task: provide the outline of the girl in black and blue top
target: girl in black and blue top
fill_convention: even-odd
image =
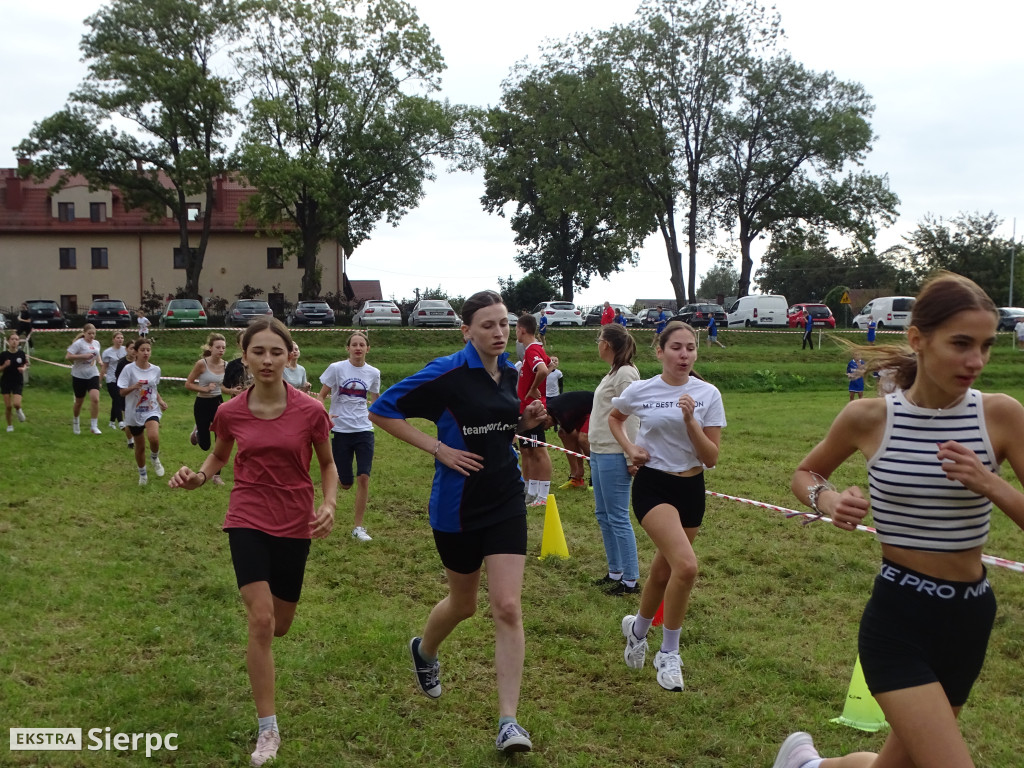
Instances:
[[[997,474],[1000,463],[1008,461],[1018,479],[1024,479],[1024,405],[1004,394],[982,394],[971,386],[984,368],[996,338],[997,310],[988,296],[967,277],[941,272],[924,286],[915,304],[907,337],[909,349],[890,346],[860,350],[871,369],[893,369],[899,389],[885,397],[851,401],[837,417],[825,439],[802,461],[791,482],[794,494],[842,530],[854,530],[871,509],[882,550],[882,564],[860,625],[858,648],[867,684],[893,728],[879,755],[859,753],[840,758],[821,759],[807,733],[794,733],[784,742],[774,768],[865,768],[869,766],[935,766],[969,768],[975,765],[955,721],[981,669],[997,606],[981,558],[993,504],[1024,529],[1024,495]],[[870,499],[855,485],[839,492],[826,481],[829,475],[856,451],[867,459]]]
[[[459,623],[475,614],[482,566],[486,563],[490,604],[496,631],[495,657],[499,706],[499,730],[496,746],[502,751],[526,751],[533,748],[528,733],[515,721],[525,654],[521,601],[527,534],[524,488],[512,444],[515,434],[541,422],[547,416],[541,402],[531,403],[520,417],[516,370],[505,351],[509,336],[508,313],[498,293],[486,291],[472,295],[464,304],[462,332],[467,343],[460,352],[433,361],[420,372],[388,388],[370,408],[370,420],[385,431],[434,456],[435,473],[428,511],[436,546],[446,571],[450,593],[432,609],[421,637],[413,637],[409,645],[419,688],[430,698],[440,697],[438,647]],[[436,439],[407,422],[407,418],[425,418],[437,424]]]

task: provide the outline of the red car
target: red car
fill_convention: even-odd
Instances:
[[[787,311],[788,326],[792,328],[804,327],[804,312],[810,312],[814,326],[822,326],[832,328],[836,328],[836,321],[831,311],[827,305],[821,304],[797,304],[790,307]]]

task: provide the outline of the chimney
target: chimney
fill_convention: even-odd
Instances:
[[[23,197],[22,180],[16,172],[5,177],[6,187],[5,206],[7,209],[19,211],[23,208]]]

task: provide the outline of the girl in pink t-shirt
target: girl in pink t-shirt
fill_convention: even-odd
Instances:
[[[284,383],[283,373],[293,343],[287,329],[275,318],[257,318],[248,326],[241,340],[243,357],[255,381],[249,389],[218,408],[213,424],[217,442],[198,472],[183,466],[170,480],[170,487],[191,490],[202,486],[228,462],[235,444],[239,445],[234,464],[234,484],[225,521],[238,586],[247,610],[249,637],[246,660],[259,723],[259,736],[250,764],[259,766],[275,757],[281,741],[275,712],[275,672],[271,646],[272,639],[286,634],[293,620],[300,595],[311,538],[325,538],[333,528],[338,479],[329,439],[331,423],[321,403]],[[314,451],[319,462],[323,500],[317,507],[309,467]]]

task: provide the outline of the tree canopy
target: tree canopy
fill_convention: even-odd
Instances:
[[[199,280],[209,236],[216,176],[226,171],[224,142],[230,134],[236,83],[217,74],[212,62],[221,49],[238,35],[238,9],[233,0],[114,0],[85,21],[88,29],[80,45],[89,73],[64,109],[38,123],[16,150],[31,161],[26,171],[42,181],[58,170],[65,172],[58,188],[72,175],[84,176],[92,188],[115,186],[122,192],[125,206],[143,208],[154,219],[162,219],[169,208],[178,224],[180,248],[185,260],[187,296],[199,298]],[[202,223],[198,244],[191,244],[189,232],[189,197],[202,196]],[[135,126],[132,131],[121,130],[112,123],[116,117]]]

